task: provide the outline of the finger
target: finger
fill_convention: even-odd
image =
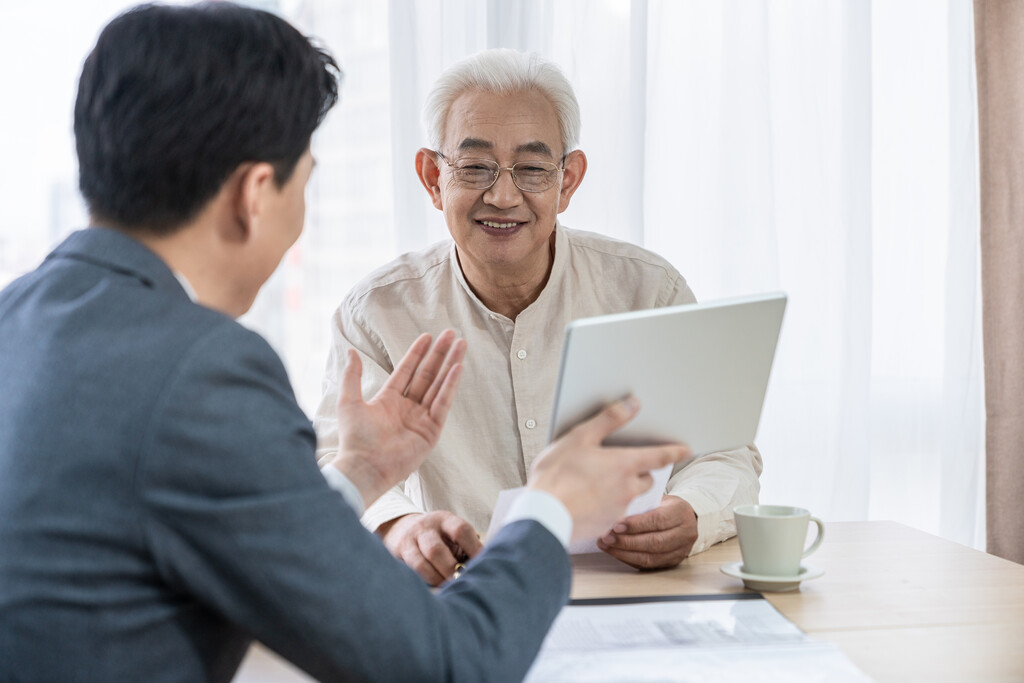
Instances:
[[[451,576],[458,561],[451,549],[438,532],[420,534],[417,541],[420,552],[425,559],[444,580]]]
[[[431,338],[430,334],[422,334],[415,340],[382,387],[381,391],[395,391],[403,395],[420,363],[430,346]]]
[[[611,556],[637,569],[653,569],[677,566],[686,556],[671,553],[663,554],[655,554],[642,552],[622,550],[604,545],[601,541],[597,541],[599,549]]]
[[[418,403],[422,400],[437,376],[455,339],[454,330],[445,330],[434,342],[425,356],[416,368],[410,382],[404,392],[406,397]]]
[[[622,534],[614,532],[610,532],[601,537],[599,541],[610,548],[629,551],[644,552],[654,554],[662,554],[674,551],[684,544],[686,536],[681,530],[671,529],[641,534]]]
[[[453,367],[461,363],[465,356],[467,345],[465,339],[456,339],[449,350],[439,371],[430,386],[424,394],[421,402],[426,406],[430,406],[440,391],[448,374]]]
[[[341,387],[338,404],[343,404],[362,401],[361,382],[362,367],[361,360],[358,353],[353,349],[349,349],[346,353],[346,361],[342,372]]]
[[[476,556],[482,549],[482,544],[475,530],[469,523],[452,514],[441,523],[442,532],[469,558]]]
[[[616,533],[647,533],[651,531],[658,531],[678,526],[685,521],[685,512],[688,506],[684,505],[677,505],[681,500],[673,496],[662,496],[662,502],[656,508],[632,515],[615,523],[610,529]]]
[[[616,534],[645,534],[660,531],[668,528],[664,515],[660,513],[658,508],[644,513],[630,516],[623,519],[618,522],[613,526],[612,531]]]
[[[429,416],[436,424],[443,425],[454,401],[455,396],[463,371],[463,366],[459,364],[453,367],[447,374],[437,395],[429,405]]]
[[[605,438],[623,426],[635,416],[641,407],[639,401],[635,396],[631,395],[622,400],[611,403],[593,417],[579,424],[573,431],[582,433],[588,442],[597,444],[602,442]]]
[[[416,572],[428,585],[437,586],[441,584],[445,579],[423,555],[417,546],[411,546],[402,552],[402,561]]]
[[[669,529],[685,525],[688,521],[696,525],[696,516],[689,504],[678,497],[666,494],[662,497],[662,502],[654,509],[624,518],[614,525],[612,531],[621,534],[632,534],[645,533]]]

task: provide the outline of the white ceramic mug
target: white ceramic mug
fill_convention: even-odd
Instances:
[[[824,537],[824,523],[804,508],[775,505],[745,505],[734,508],[734,514],[743,562],[742,571],[749,574],[768,576],[796,577],[800,570],[800,560],[814,552],[820,545]],[[804,550],[808,525],[812,521],[817,525],[817,535],[812,544]]]

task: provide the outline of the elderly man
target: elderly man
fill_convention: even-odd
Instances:
[[[431,146],[416,152],[416,170],[435,207],[443,212],[453,240],[402,257],[370,275],[346,297],[333,318],[333,342],[324,383],[324,397],[316,418],[321,462],[329,461],[337,443],[334,408],[338,392],[337,376],[346,353],[355,348],[368,368],[362,391],[370,396],[385,380],[418,331],[454,328],[470,342],[461,389],[440,442],[416,473],[368,509],[362,522],[382,537],[390,550],[435,585],[451,575],[459,559],[474,556],[482,547],[474,531],[486,529],[499,490],[522,485],[533,461],[545,446],[564,327],[575,318],[687,303],[696,300],[683,278],[666,260],[644,249],[588,232],[571,230],[557,222],[584,178],[588,160],[577,147],[580,127],[578,106],[572,88],[558,68],[539,57],[508,50],[490,50],[456,63],[441,75],[427,99],[425,113]],[[598,547],[624,562],[640,568],[668,567],[734,534],[732,507],[757,501],[761,459],[752,447],[709,455],[674,471],[660,505],[650,512],[622,519],[600,538]]]

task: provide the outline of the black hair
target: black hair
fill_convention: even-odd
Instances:
[[[284,20],[268,12],[221,2],[190,6],[143,5],[123,13],[108,24],[84,63],[73,117],[79,167],[79,185],[94,221],[108,222],[125,229],[144,229],[163,234],[172,233],[197,215],[241,163],[259,161],[272,163],[278,188],[288,181],[322,119],[338,99],[339,68],[328,52],[316,46]]]

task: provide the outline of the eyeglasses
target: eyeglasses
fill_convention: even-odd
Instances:
[[[518,162],[509,167],[501,167],[497,162],[487,159],[466,158],[450,162],[440,151],[435,153],[451,168],[455,179],[460,185],[468,189],[479,190],[486,190],[494,185],[501,171],[509,171],[516,187],[525,192],[537,193],[548,190],[558,182],[559,174],[564,171],[564,167],[549,162],[539,161],[530,161]],[[564,163],[564,155],[560,163]]]

